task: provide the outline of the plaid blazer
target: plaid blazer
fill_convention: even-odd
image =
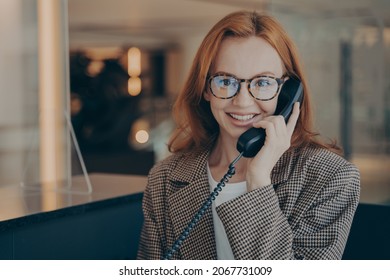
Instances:
[[[225,228],[235,259],[341,259],[354,215],[359,200],[360,186],[359,172],[355,166],[337,155],[325,149],[313,147],[288,150],[276,164],[271,175],[272,184],[249,192],[220,205],[216,210]],[[156,164],[150,172],[143,200],[144,224],[142,229],[137,259],[160,259],[184,229],[210,193],[206,167],[209,151],[203,150],[184,154],[175,154]],[[217,259],[212,213],[210,208],[192,231],[172,259]]]

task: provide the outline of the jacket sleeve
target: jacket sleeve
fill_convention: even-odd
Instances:
[[[307,196],[300,197],[294,207],[298,207],[292,212],[295,217],[287,216],[282,212],[277,195],[272,185],[257,189],[225,203],[217,207],[217,212],[225,228],[235,259],[341,259],[348,236],[353,217],[359,200],[360,183],[359,178],[359,173],[355,166],[347,162],[339,167],[321,186],[315,186],[317,192],[313,192],[309,200]]]
[[[143,260],[158,259],[162,258],[163,247],[162,234],[159,229],[157,221],[158,219],[157,214],[154,208],[162,204],[156,203],[155,198],[162,199],[155,190],[160,188],[158,182],[161,182],[155,177],[158,176],[158,172],[153,172],[156,168],[152,170],[148,177],[148,184],[145,190],[143,197],[143,208],[144,220],[140,238],[137,259]]]

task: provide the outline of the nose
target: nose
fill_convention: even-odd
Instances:
[[[233,104],[239,106],[243,107],[248,106],[252,104],[254,99],[253,98],[248,90],[247,82],[245,81],[241,81],[240,85],[240,89],[238,93],[233,99]]]

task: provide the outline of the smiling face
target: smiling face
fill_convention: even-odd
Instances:
[[[237,38],[229,37],[223,40],[210,74],[221,73],[234,76],[243,79],[250,79],[258,75],[270,76],[281,78],[284,72],[282,61],[275,49],[266,41],[259,37],[252,36],[248,38]],[[251,96],[245,83],[242,83],[239,93],[231,99],[220,99],[214,96],[209,89],[204,94],[204,98],[210,102],[211,110],[220,128],[220,137],[226,140],[237,141],[238,137],[248,129],[252,127],[253,123],[273,114],[275,111],[277,103],[277,97],[267,101],[256,100]]]

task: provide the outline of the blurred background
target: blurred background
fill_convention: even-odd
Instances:
[[[45,16],[40,16],[39,0],[0,0],[0,187],[18,185],[25,180],[33,182],[42,180],[45,168],[53,167],[53,163],[44,160],[43,150],[50,150],[49,157],[55,155],[56,173],[68,174],[75,165],[85,167],[88,173],[101,173],[146,175],[155,162],[168,156],[166,144],[173,127],[171,116],[172,105],[185,80],[197,48],[210,27],[228,13],[243,9],[270,13],[279,20],[296,43],[305,67],[315,106],[317,129],[325,136],[336,140],[344,149],[346,157],[357,165],[361,172],[362,187],[361,202],[390,205],[390,79],[390,0],[346,0],[342,1],[298,0],[93,0],[58,0],[53,23],[40,23]],[[43,53],[39,33],[45,28],[54,28],[57,45]],[[55,142],[62,142],[56,147],[50,148],[43,129],[45,120],[54,122],[58,130],[51,133]],[[57,50],[49,60],[59,65],[55,70],[40,69],[42,57],[53,49]],[[44,96],[43,84],[56,83]],[[41,76],[43,70],[56,76]],[[57,123],[52,120],[61,115]],[[50,101],[54,94],[56,100]]]

